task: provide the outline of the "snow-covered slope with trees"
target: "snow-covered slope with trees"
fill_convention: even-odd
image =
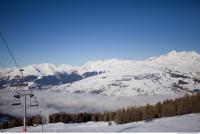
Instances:
[[[112,125],[108,125],[108,122],[97,122],[77,123],[68,124],[60,123],[50,124],[44,125],[43,130],[45,132],[200,132],[200,114],[189,114],[187,115],[179,116],[156,119],[152,121],[147,122],[143,121],[118,125],[112,123]],[[42,130],[42,126],[39,126],[35,127],[28,127],[28,132],[41,132]],[[8,130],[3,130],[1,131],[8,132],[21,132],[22,128],[23,127],[17,127],[16,128],[6,129]]]

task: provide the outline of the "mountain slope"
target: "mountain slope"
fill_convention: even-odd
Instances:
[[[138,95],[169,94],[173,94],[175,93],[179,94],[192,93],[194,89],[200,89],[200,55],[193,51],[185,51],[181,52],[171,51],[170,53],[157,57],[153,57],[143,61],[124,60],[116,59],[109,59],[91,62],[89,62],[84,65],[79,67],[75,67],[68,65],[63,65],[57,66],[50,64],[46,63],[37,65],[31,65],[24,68],[24,72],[26,79],[32,82],[35,88],[47,86],[54,86],[49,89],[51,90],[80,93],[84,92],[88,93],[89,92],[94,94],[117,95],[123,95],[127,96]],[[13,79],[19,74],[16,68],[12,68],[10,69],[1,69],[0,74],[1,83],[1,87],[6,86]]]
[[[109,72],[78,81],[71,84],[67,84],[53,87],[52,90],[61,90],[78,93],[81,92],[88,92],[97,94],[101,93],[107,95],[123,95],[127,96],[138,95],[142,95],[165,94],[172,94],[176,93],[179,94],[192,93],[194,89],[200,89],[200,80],[199,82],[200,74],[200,55],[195,52],[182,52],[178,53],[173,51],[166,55],[158,57],[151,58],[144,61],[137,61],[131,62],[125,66],[119,69],[114,70],[110,70]]]

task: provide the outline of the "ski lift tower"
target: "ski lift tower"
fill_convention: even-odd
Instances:
[[[26,102],[27,96],[30,96],[30,98],[34,97],[34,95],[31,89],[30,91],[29,89],[25,87],[28,87],[28,82],[25,82],[25,80],[23,76],[23,71],[25,70],[21,69],[20,68],[21,76],[22,77],[19,77],[18,81],[12,82],[10,85],[10,87],[14,87],[18,89],[19,89],[21,90],[17,90],[16,95],[15,93],[14,97],[20,99],[21,97],[24,98],[24,109],[23,107],[24,111],[24,121],[23,119],[24,129],[23,127],[22,131],[25,132],[27,131],[26,122],[26,110],[27,112]]]

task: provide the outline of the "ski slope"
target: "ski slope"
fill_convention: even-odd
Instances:
[[[79,123],[69,124],[59,123],[51,124],[47,124],[43,126],[43,131],[46,132],[200,132],[200,114],[189,114],[187,115],[180,116],[161,118],[162,119],[157,119],[150,121],[147,122],[143,121],[118,125],[117,125],[112,122],[112,126],[111,124],[109,127],[108,122],[95,122]],[[28,127],[28,131],[31,132],[41,132],[42,130],[42,126],[38,126],[36,127]],[[1,130],[3,131],[8,132],[20,132],[22,128],[23,127],[17,127],[9,129],[5,130]]]

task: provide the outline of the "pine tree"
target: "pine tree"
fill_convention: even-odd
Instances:
[[[152,106],[148,104],[147,104],[144,109],[144,118],[143,116],[144,120],[147,120],[148,121],[153,119],[154,115],[154,113],[153,106]]]

